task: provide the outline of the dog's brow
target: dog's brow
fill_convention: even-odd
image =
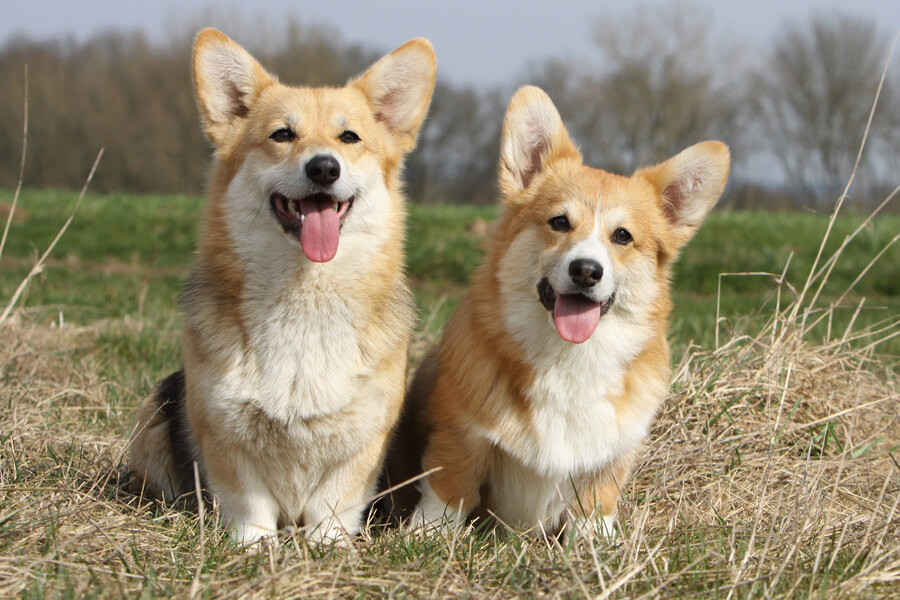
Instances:
[[[285,122],[292,128],[296,130],[299,120],[299,114],[292,112],[288,112],[284,117]]]
[[[605,216],[606,226],[613,227],[619,226],[626,222],[628,215],[627,211],[620,207],[615,207],[605,212]]]

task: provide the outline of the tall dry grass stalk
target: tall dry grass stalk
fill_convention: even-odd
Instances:
[[[44,264],[72,222],[82,202],[102,157],[104,151],[101,147],[93,163],[80,194],[67,219],[61,227],[54,238],[35,263],[29,272],[23,279],[10,298],[0,316],[0,327],[6,321],[24,291],[32,279],[42,272]],[[10,220],[13,215],[10,211]]]
[[[14,216],[24,179],[24,173],[27,151],[28,129],[28,69],[26,64],[24,71],[24,97],[22,151],[18,177],[13,199],[10,206],[9,212],[0,243],[0,258],[2,258],[3,253],[12,221]]]
[[[98,152],[83,186],[79,196],[68,217],[44,252],[35,263],[29,272],[23,279],[8,301],[0,316],[0,327],[5,322],[31,280],[43,271],[43,265],[73,220],[82,202],[102,157],[104,151],[102,147]],[[28,72],[26,66],[25,73],[24,116],[22,152],[19,175],[13,200],[4,230],[3,236],[0,240],[0,259],[2,254],[24,180],[27,144],[28,124]]]

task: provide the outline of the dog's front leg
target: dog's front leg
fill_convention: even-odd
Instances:
[[[452,426],[433,433],[422,461],[425,470],[440,468],[419,484],[422,496],[410,523],[414,527],[427,527],[439,524],[445,520],[458,526],[481,502],[480,488],[485,476],[487,461],[491,451],[488,443],[465,433],[460,429]]]
[[[333,468],[312,493],[303,511],[303,518],[308,538],[314,541],[345,544],[361,531],[364,512],[372,499],[385,452],[388,436],[385,432],[345,462]]]
[[[597,534],[608,539],[614,539],[617,535],[615,527],[615,519],[617,511],[617,501],[622,489],[629,477],[634,457],[633,453],[629,453],[603,468],[581,487],[569,507],[567,518],[569,526],[576,535],[590,535]]]
[[[210,489],[215,495],[219,503],[222,521],[226,523],[233,536],[240,542],[247,544],[257,542],[266,537],[276,535],[279,512],[278,503],[271,492],[258,476],[254,465],[238,450],[233,447],[226,450],[208,441],[203,446],[207,479]]]

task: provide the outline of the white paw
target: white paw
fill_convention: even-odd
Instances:
[[[618,536],[615,515],[607,515],[601,517],[581,518],[577,518],[569,522],[574,534],[582,537],[595,536],[611,541],[616,540]]]
[[[331,545],[342,548],[347,548],[351,546],[352,535],[343,527],[337,519],[333,518],[329,518],[310,529],[306,529],[306,538],[311,542],[326,545]]]
[[[600,534],[607,538],[609,540],[615,540],[618,536],[618,529],[616,526],[615,515],[603,516],[599,521],[601,528]]]
[[[460,526],[465,515],[451,507],[439,498],[428,483],[424,482],[421,486],[422,497],[408,524],[410,529],[421,532],[425,532],[433,530],[441,530],[445,532],[449,532]]]
[[[229,528],[233,537],[242,544],[250,546],[256,546],[261,544],[259,543],[275,536],[277,532],[274,527],[265,527],[257,525],[245,520],[232,519],[229,523]]]

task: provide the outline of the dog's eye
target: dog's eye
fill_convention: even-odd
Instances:
[[[272,140],[279,143],[289,142],[296,138],[296,134],[292,130],[288,128],[280,128],[272,133],[269,137]]]
[[[361,139],[357,133],[350,130],[346,130],[338,136],[340,140],[344,143],[349,144],[354,144],[361,141]]]
[[[633,240],[633,238],[629,231],[621,227],[619,227],[613,232],[612,239],[615,243],[623,245],[627,244]]]
[[[553,230],[557,231],[566,232],[571,230],[571,225],[566,215],[559,215],[550,219],[548,223]]]

